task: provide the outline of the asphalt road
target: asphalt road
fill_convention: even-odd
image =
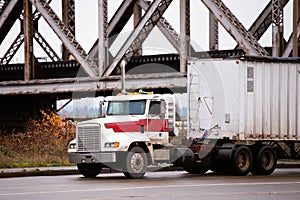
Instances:
[[[188,200],[192,199],[199,200],[216,199],[221,200],[225,199],[232,200],[236,199],[241,200],[245,199],[250,200],[255,199],[266,200],[264,199],[277,200],[300,199],[300,169],[277,169],[271,176],[257,176],[251,175],[243,177],[227,176],[210,173],[203,175],[192,175],[182,171],[160,172],[152,172],[147,173],[144,179],[136,180],[127,179],[120,173],[106,174],[102,174],[93,179],[83,177],[79,175],[57,176],[44,176],[5,178],[0,179],[0,200],[7,200],[26,199],[35,200],[46,200],[50,199],[57,200],[61,199],[66,200],[84,200],[117,199],[122,200],[126,199],[143,200],[168,199],[177,200],[183,199]]]

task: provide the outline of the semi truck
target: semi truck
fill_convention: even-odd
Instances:
[[[187,83],[186,94],[169,94],[157,94],[149,92],[123,93],[119,95],[105,97],[100,103],[100,117],[95,119],[79,122],[76,129],[76,139],[70,142],[68,152],[70,163],[76,163],[80,173],[87,177],[96,177],[104,167],[114,168],[122,171],[127,178],[142,178],[147,170],[155,169],[166,166],[179,166],[190,173],[205,173],[209,170],[221,173],[228,173],[240,176],[251,173],[257,175],[271,175],[276,168],[278,159],[300,159],[300,60],[288,59],[271,59],[242,56],[233,58],[195,59],[189,59],[186,77]],[[178,119],[178,107],[185,107],[187,111],[186,118]]]

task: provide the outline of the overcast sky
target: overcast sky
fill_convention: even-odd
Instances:
[[[97,38],[98,33],[97,24],[97,14],[98,10],[97,5],[98,0],[76,0],[76,38],[86,51],[88,52]],[[191,39],[197,50],[208,50],[208,11],[200,0],[191,0]],[[253,22],[264,8],[270,0],[223,0],[224,2],[244,25],[248,29]],[[147,53],[157,52],[160,53],[170,53],[175,50],[168,44],[167,40],[163,39],[162,35],[158,33],[153,33],[144,45]],[[60,55],[61,43],[55,34],[41,17],[39,25],[39,30],[56,52]],[[179,0],[174,0],[164,15],[177,31],[179,32],[179,16],[178,12],[179,8]],[[284,35],[287,40],[291,33],[292,19],[292,1],[289,2],[284,11],[284,20],[285,30]],[[0,47],[0,57],[2,57],[6,51],[8,47],[12,42],[20,31],[20,25],[18,21]],[[236,44],[234,40],[224,30],[220,25],[220,49],[232,49]],[[109,20],[123,0],[108,0],[109,8]],[[267,31],[260,41],[262,46],[271,46],[271,28]],[[51,6],[60,17],[61,15],[61,0],[52,0]],[[13,62],[23,62],[23,45],[15,58],[14,56]],[[35,44],[34,49],[36,57],[46,57],[45,53]],[[132,28],[132,20],[125,30],[123,36],[130,32]],[[115,45],[111,50],[113,54],[117,52],[119,45]],[[119,44],[121,43],[119,39]]]

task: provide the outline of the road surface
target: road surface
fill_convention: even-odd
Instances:
[[[43,176],[10,178],[0,178],[0,200],[6,200],[28,199],[33,200],[56,200],[60,199],[67,200],[99,200],[103,199],[112,200],[116,199],[121,200],[127,199],[142,200],[172,200],[191,200],[199,200],[216,199],[221,200],[225,199],[232,200],[236,199],[241,200],[264,199],[279,200],[300,199],[300,169],[277,169],[271,176],[258,176],[250,175],[243,177],[227,176],[210,173],[203,175],[192,175],[183,171],[161,172],[152,172],[147,173],[144,179],[136,180],[126,179],[122,173],[102,174],[93,179],[89,178],[85,178],[79,175],[59,176]]]

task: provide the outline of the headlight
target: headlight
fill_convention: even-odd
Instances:
[[[73,143],[69,145],[69,148],[72,149],[76,149],[76,143]]]
[[[105,148],[118,148],[120,144],[119,142],[114,142],[110,143],[105,143]]]

